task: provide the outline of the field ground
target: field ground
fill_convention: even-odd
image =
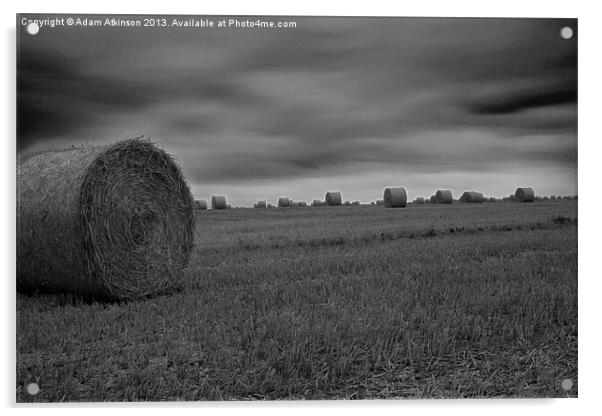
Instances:
[[[500,203],[409,206],[405,209],[386,209],[374,206],[253,210],[245,209],[197,212],[197,243],[188,272],[184,274],[178,290],[146,300],[116,303],[91,302],[72,295],[17,295],[17,401],[84,401],[171,400],[494,397],[576,397],[577,390],[577,200],[528,203]],[[37,381],[41,390],[35,397],[26,393],[25,385]],[[574,387],[566,392],[560,387],[563,379],[571,379]]]

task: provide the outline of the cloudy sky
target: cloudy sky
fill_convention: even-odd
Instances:
[[[42,28],[36,36],[27,35],[19,25],[17,101],[18,152],[65,148],[78,144],[110,143],[120,138],[147,135],[171,153],[182,167],[197,199],[209,199],[213,193],[226,194],[234,205],[250,205],[259,198],[275,201],[280,194],[298,200],[323,199],[325,191],[342,190],[344,199],[368,202],[381,198],[385,186],[405,186],[411,198],[430,195],[438,188],[451,188],[458,197],[463,190],[477,190],[496,197],[512,193],[517,186],[533,186],[539,194],[577,194],[577,21],[569,19],[329,18],[266,18],[266,20],[295,20],[298,27],[287,29],[78,28],[72,27]],[[575,35],[565,40],[559,32],[568,25]]]

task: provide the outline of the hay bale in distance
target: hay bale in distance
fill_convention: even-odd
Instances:
[[[424,204],[425,202],[425,198],[423,197],[417,197],[414,202],[417,204]]]
[[[293,205],[293,201],[288,197],[279,197],[278,199],[277,206],[280,208],[291,208]]]
[[[379,205],[384,204],[386,208],[391,208],[406,207],[407,203],[407,194],[405,188],[401,187],[389,187],[385,189],[383,195],[383,200],[378,200],[377,203]]]
[[[490,197],[489,200],[489,202],[496,202],[496,198],[494,197]]]
[[[342,197],[341,192],[327,192],[325,196],[325,201],[327,206],[338,206],[342,205]]]
[[[516,189],[514,196],[514,200],[518,202],[533,202],[535,198],[535,194],[533,189],[530,187],[520,187]]]
[[[207,206],[207,201],[203,200],[195,200],[194,202],[194,206],[195,210],[207,210],[208,204]]]
[[[222,195],[213,195],[211,199],[211,207],[213,210],[222,209],[226,209],[228,204],[227,205],[227,201],[226,196]]]
[[[462,194],[462,195],[460,199],[461,202],[468,203],[480,203],[484,202],[484,198],[483,194],[478,192],[472,191],[467,191]]]
[[[453,196],[451,190],[437,190],[435,196],[436,202],[439,204],[452,204],[453,200]]]
[[[17,288],[24,290],[66,291],[120,299],[138,298],[162,291],[172,286],[187,263],[193,246],[194,226],[194,199],[179,167],[166,152],[145,139],[125,139],[112,145],[40,153],[21,160],[17,166],[18,195],[17,222]]]
[[[267,201],[263,200],[261,200],[256,203],[256,208],[267,208]]]
[[[315,199],[314,199],[311,204],[311,206],[316,207],[322,206],[323,204],[321,200]]]
[[[432,204],[436,204],[437,203],[436,196],[437,195],[431,195],[429,198],[428,202]]]
[[[353,200],[352,205],[357,206],[361,205],[360,204],[360,201],[354,201]]]

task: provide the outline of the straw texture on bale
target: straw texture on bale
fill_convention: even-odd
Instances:
[[[197,210],[206,210],[208,206],[206,201],[204,200],[195,200],[194,204],[194,208]]]
[[[278,207],[282,208],[283,207],[292,207],[292,200],[288,197],[279,197],[278,202]]]
[[[385,188],[383,196],[383,200],[378,200],[376,204],[380,204],[384,203],[385,207],[387,208],[406,207],[407,201],[407,194],[405,188],[401,187],[396,187],[394,188]]]
[[[342,205],[342,196],[340,192],[327,192],[325,196],[325,199],[326,205],[331,206],[338,206]]]
[[[470,203],[480,203],[484,202],[484,198],[483,194],[478,192],[472,191],[467,191],[462,194],[460,201]]]
[[[515,201],[520,202],[533,202],[535,198],[535,194],[533,189],[529,187],[525,188],[520,187],[516,189],[514,197]]]
[[[256,203],[256,208],[267,208],[267,201],[263,200],[261,200]]]
[[[435,195],[436,201],[439,204],[452,204],[453,200],[453,196],[451,190],[437,190]]]
[[[311,205],[314,207],[322,206],[323,204],[321,200],[313,200]]]
[[[431,195],[428,201],[428,202],[433,204],[437,203],[436,195]]]
[[[179,167],[166,152],[156,147],[148,139],[125,139],[113,145],[40,153],[20,160],[17,166],[17,285],[19,289],[32,290],[68,291],[120,299],[137,298],[159,292],[170,287],[187,264],[193,244],[194,220],[194,200]]]
[[[213,195],[211,201],[211,208],[215,210],[220,209],[224,209],[228,208],[228,206],[226,196],[220,195]]]

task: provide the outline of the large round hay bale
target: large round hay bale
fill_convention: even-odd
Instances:
[[[267,201],[263,200],[261,200],[257,202],[255,207],[258,208],[267,208]]]
[[[228,204],[227,201],[226,196],[220,195],[213,195],[211,201],[211,208],[215,210],[220,209],[226,209]]]
[[[293,204],[292,200],[288,197],[280,197],[278,198],[278,202],[277,204],[279,208],[283,208],[285,207],[289,208],[293,206]]]
[[[514,200],[518,202],[533,202],[535,198],[535,194],[533,188],[529,187],[524,188],[520,187],[516,189],[514,196]]]
[[[462,194],[462,195],[460,199],[461,202],[470,203],[480,203],[484,202],[484,197],[482,193],[473,191],[467,191]]]
[[[376,204],[384,204],[386,208],[406,207],[407,201],[407,194],[405,188],[401,187],[391,187],[389,188],[385,188],[383,195],[383,200],[378,200]]]
[[[439,204],[452,204],[453,200],[452,190],[437,190],[435,196],[436,202]]]
[[[340,192],[327,192],[325,196],[326,205],[331,206],[338,206],[342,205],[342,196]]]
[[[187,264],[193,244],[194,226],[194,200],[180,169],[168,154],[145,139],[127,139],[112,145],[41,153],[22,159],[17,166],[17,287],[26,290],[69,291],[114,298],[136,298],[156,293],[170,287]]]
[[[194,206],[195,210],[207,210],[207,208],[208,206],[206,201],[204,200],[195,200],[194,202]]]

